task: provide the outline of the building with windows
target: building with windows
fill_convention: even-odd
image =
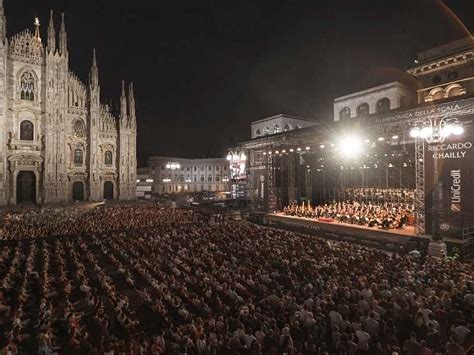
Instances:
[[[372,114],[378,114],[385,113],[391,110],[406,107],[414,102],[413,93],[407,86],[399,82],[392,82],[369,88],[365,90],[339,97],[334,100],[334,121],[340,121],[352,118],[362,118]]]
[[[2,0],[0,0],[0,68],[0,205],[14,204],[26,202],[39,203],[52,203],[76,200],[135,199],[136,169],[136,126],[135,101],[132,84],[126,90],[123,82],[118,113],[100,101],[101,91],[96,56],[94,50],[88,82],[84,83],[70,69],[66,27],[63,14],[58,35],[51,11],[46,44],[40,37],[40,19],[35,19],[33,33],[28,29],[7,39],[6,19]]]
[[[285,114],[279,114],[277,115],[258,120],[251,123],[251,139],[255,138],[270,135],[286,132],[312,126],[316,124],[314,121],[303,117],[287,115]]]
[[[158,195],[167,194],[192,193],[199,192],[224,192],[228,191],[229,182],[230,176],[229,161],[225,158],[185,159],[172,157],[155,156],[148,159],[149,178],[153,180],[153,193]]]
[[[136,192],[136,198],[140,200],[151,200],[153,193],[153,186],[154,180],[151,175],[149,167],[142,167],[137,169]]]

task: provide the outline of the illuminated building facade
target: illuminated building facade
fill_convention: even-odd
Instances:
[[[229,161],[225,158],[188,159],[172,157],[155,156],[148,159],[149,178],[153,180],[153,190],[155,195],[172,194],[178,194],[204,192],[227,192],[228,190],[230,176]]]
[[[99,72],[94,50],[88,83],[83,83],[70,69],[66,27],[63,15],[58,37],[56,32],[52,11],[47,33],[47,44],[43,43],[40,33],[40,21],[35,19],[33,33],[28,29],[7,39],[6,20],[2,0],[0,1],[0,205],[23,203],[55,203],[77,200],[134,199],[136,178],[136,125],[135,102],[132,84],[126,89],[123,81],[119,112],[114,112],[109,105],[100,102]]]

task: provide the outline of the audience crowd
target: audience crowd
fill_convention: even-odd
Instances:
[[[284,208],[283,213],[287,215],[316,219],[328,222],[335,221],[369,227],[373,227],[387,229],[397,229],[405,227],[413,216],[413,212],[409,205],[405,204],[391,203],[377,204],[349,201],[343,202],[334,202],[316,206],[306,206],[291,205]]]
[[[10,222],[3,230],[5,240],[0,245],[0,346],[3,354],[50,354],[55,353],[88,354],[388,354],[463,354],[473,344],[474,285],[472,264],[428,258],[416,259],[342,242],[332,242],[306,235],[240,222],[204,224],[193,213],[185,210],[129,206],[99,209],[82,214],[78,211],[48,216],[48,222],[27,213],[5,217],[27,222],[24,228]],[[42,232],[33,231],[39,225]]]

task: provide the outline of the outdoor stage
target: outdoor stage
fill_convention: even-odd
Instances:
[[[282,227],[294,230],[306,232],[331,239],[355,242],[366,245],[370,245],[394,251],[398,251],[400,246],[408,246],[409,242],[413,247],[417,244],[423,245],[429,242],[431,238],[424,236],[416,236],[414,226],[407,226],[402,229],[392,229],[388,230],[373,228],[350,224],[337,222],[327,222],[317,221],[313,219],[286,215],[282,213],[268,213],[264,219],[264,223],[268,225]]]

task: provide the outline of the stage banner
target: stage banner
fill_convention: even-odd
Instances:
[[[446,237],[460,237],[463,228],[474,227],[474,131],[469,122],[464,124],[464,134],[458,136],[450,135],[441,143],[425,143],[424,151],[425,187],[426,233],[431,235],[436,234]]]

